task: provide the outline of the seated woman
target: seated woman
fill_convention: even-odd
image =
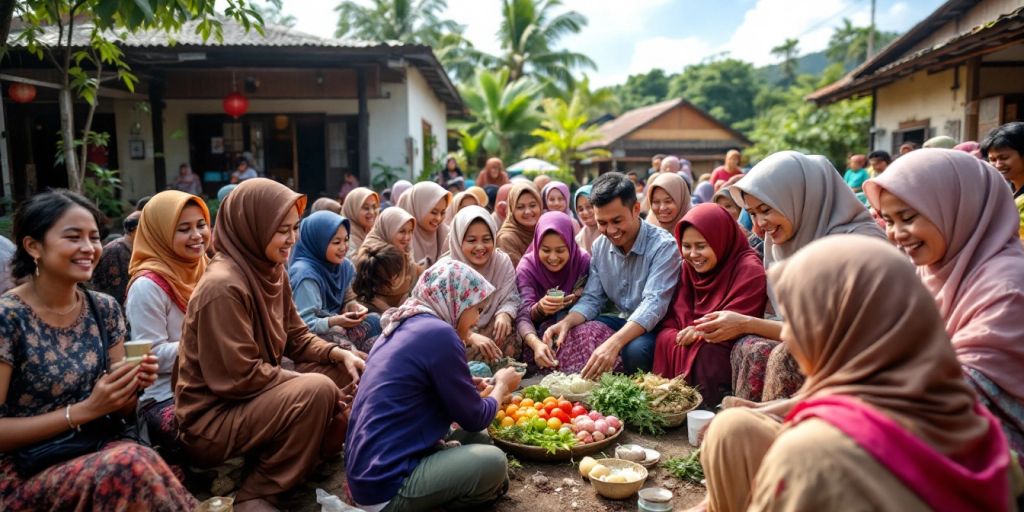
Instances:
[[[312,214],[302,221],[299,234],[299,240],[294,249],[288,269],[288,276],[296,308],[300,316],[312,333],[334,343],[366,353],[379,333],[379,315],[369,313],[366,307],[360,304],[351,286],[355,273],[354,265],[347,258],[349,220],[332,212],[320,211]]]
[[[508,208],[508,213],[496,236],[496,246],[508,255],[514,268],[519,262],[532,240],[536,224],[541,214],[541,196],[531,182],[516,182],[509,193]]]
[[[653,372],[671,379],[682,374],[688,384],[698,387],[704,399],[703,407],[713,411],[732,390],[731,351],[734,340],[707,341],[694,326],[695,320],[713,312],[729,311],[757,318],[763,317],[767,300],[765,271],[761,261],[749,246],[739,226],[727,211],[715,204],[705,203],[696,206],[687,213],[675,228],[675,235],[684,263],[671,307],[663,320],[656,342]]]
[[[689,188],[685,180],[679,175],[675,173],[660,173],[648,182],[646,189],[646,197],[650,212],[647,217],[646,221],[671,233],[679,222],[691,207],[691,197]]]
[[[508,212],[508,197],[512,187],[512,183],[505,183],[499,187],[494,201],[493,202],[493,211],[492,216],[495,221],[495,224],[499,227],[503,225]]]
[[[173,463],[181,463],[174,412],[172,373],[177,358],[182,326],[188,302],[196,285],[206,269],[208,261],[206,254],[210,239],[210,216],[204,201],[196,196],[177,191],[164,191],[153,196],[144,209],[136,234],[129,271],[131,275],[126,302],[126,313],[133,340],[148,340],[153,343],[152,350],[159,360],[158,380],[142,394],[139,411],[146,421],[152,443]]]
[[[407,297],[413,283],[408,279],[407,274],[414,271],[406,254],[393,245],[371,241],[365,242],[359,253],[360,258],[355,267],[355,276],[352,283],[352,289],[359,301],[367,307],[370,312],[379,315],[396,306],[389,303],[389,299],[395,297]]]
[[[446,210],[445,218],[445,222],[450,228],[455,216],[465,207],[473,205],[482,206],[476,195],[467,190],[456,194]]]
[[[515,269],[506,253],[495,247],[494,235],[497,230],[489,213],[479,206],[468,206],[455,216],[447,243],[447,252],[441,261],[454,260],[467,264],[486,279],[495,289],[482,309],[473,334],[469,340],[467,353],[470,360],[494,361],[504,356],[518,358],[521,352],[521,341],[514,329],[514,319],[521,303],[516,284]]]
[[[376,192],[364,187],[358,187],[349,192],[342,207],[341,215],[350,221],[349,240],[347,258],[353,258],[369,232],[372,228],[380,211],[380,197]]]
[[[412,260],[411,245],[417,223],[414,217],[401,208],[391,208],[381,213],[364,242],[365,246],[375,248],[373,252],[380,254],[380,246],[392,246],[405,256],[406,263],[401,282],[392,282],[397,273],[389,271],[387,278],[382,282],[366,282],[357,284],[361,276],[377,275],[378,269],[366,272],[360,270],[360,265],[367,257],[367,251],[359,250],[354,261],[357,271],[353,287],[365,306],[375,313],[382,314],[386,309],[399,306],[403,303],[422,272],[423,268]],[[366,291],[373,295],[365,295]]]
[[[757,254],[759,258],[763,261],[764,253],[764,240],[753,231],[742,226],[739,221],[742,213],[745,213],[740,206],[736,203],[731,194],[729,188],[735,181],[730,180],[727,185],[714,194],[713,198],[713,202],[726,210],[737,223],[740,227],[749,245]],[[739,178],[734,178],[737,182]]]
[[[1012,447],[1020,453],[1024,453],[1024,340],[1024,255],[1018,236],[1018,220],[1012,197],[1003,177],[989,165],[966,153],[952,150],[922,149],[897,159],[883,174],[865,183],[865,193],[885,220],[889,239],[909,256],[918,269],[918,273],[938,304],[942,319],[967,379],[983,403],[999,418]]]
[[[517,330],[524,343],[524,358],[532,369],[557,370],[568,373],[578,373],[584,368],[594,350],[615,333],[614,329],[598,321],[588,321],[573,328],[565,338],[556,342],[555,350],[543,341],[540,335],[556,321],[564,317],[582,293],[589,273],[590,256],[579,247],[572,235],[571,220],[561,212],[547,212],[540,217],[534,236],[516,271],[516,279],[522,302],[517,319]],[[615,371],[622,371],[621,360],[615,366]]]
[[[100,213],[90,201],[65,189],[38,194],[24,201],[15,212],[13,230],[17,247],[12,264],[13,278],[26,280],[0,297],[0,433],[0,510],[145,510],[176,511],[191,510],[198,504],[155,451],[123,438],[122,415],[134,415],[138,392],[154,383],[161,361],[150,353],[139,364],[123,363],[125,328],[119,305],[112,297],[79,287],[90,280],[102,250],[98,225]],[[50,443],[70,434],[95,441],[96,449],[68,452],[45,468],[27,449]]]
[[[416,184],[403,194],[397,203],[398,207],[412,215],[416,221],[411,244],[413,261],[424,267],[428,267],[438,260],[443,254],[446,240],[448,235],[448,228],[444,223],[444,215],[453,195],[434,182],[421,182]]]
[[[483,277],[463,262],[446,259],[427,270],[405,305],[389,311],[383,318],[384,332],[370,355],[371,362],[362,378],[352,412],[344,459],[348,486],[357,505],[366,511],[395,511],[447,509],[481,509],[504,494],[509,486],[505,453],[491,445],[485,430],[495,417],[499,407],[519,385],[519,375],[509,367],[496,372],[493,387],[470,375],[466,362],[466,346],[480,315],[481,305],[495,289]],[[462,445],[442,450],[453,441]],[[453,421],[462,429],[449,431]]]
[[[180,438],[192,463],[202,467],[212,467],[242,455],[254,463],[235,497],[235,510],[268,508],[283,493],[302,481],[322,458],[339,453],[346,425],[346,404],[364,363],[354,353],[312,335],[294,307],[285,266],[296,237],[296,230],[306,198],[269,179],[254,178],[241,183],[221,206],[213,236],[217,253],[189,300],[179,348],[175,401]],[[295,362],[298,372],[283,369],[280,362],[285,356]]]
[[[488,207],[490,203],[490,199],[488,191],[483,188],[479,186],[472,186],[468,188],[467,187],[466,192],[470,193],[476,200],[477,205],[481,206],[490,211]]]
[[[734,201],[745,208],[758,228],[765,234],[764,264],[766,269],[787,258],[814,240],[833,234],[856,233],[884,238],[884,234],[826,158],[816,155],[809,156],[793,151],[783,151],[772,155],[758,163],[752,170],[730,188]],[[780,321],[751,316],[729,311],[709,313],[695,320],[696,328],[707,341],[720,342],[746,336],[736,342],[732,351],[733,390],[739,398],[758,402],[790,397],[804,380],[795,362],[783,345],[778,341],[782,325]]]
[[[575,240],[578,246],[584,251],[589,254],[590,253],[594,242],[601,234],[597,224],[594,208],[591,203],[590,198],[592,187],[591,185],[586,185],[579,188],[575,194],[574,199],[574,212],[577,219],[583,226],[575,236]]]
[[[580,226],[578,222],[572,218],[572,211],[569,202],[571,196],[569,188],[566,184],[559,181],[551,181],[543,187],[541,195],[543,211],[547,212],[551,211],[563,213],[569,217],[573,225],[574,234],[580,230]]]
[[[1010,452],[996,420],[978,401],[964,379],[933,299],[898,251],[875,237],[840,235],[815,242],[768,272],[786,322],[782,337],[808,378],[798,394],[783,407],[755,409],[737,408],[724,411],[710,422],[700,456],[707,480],[707,510],[848,510],[903,511],[947,510],[1012,511]]]

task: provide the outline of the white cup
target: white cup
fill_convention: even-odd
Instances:
[[[693,446],[699,446],[699,434],[715,416],[714,412],[703,410],[694,410],[687,413],[688,441]]]

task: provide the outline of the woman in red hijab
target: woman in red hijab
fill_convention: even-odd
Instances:
[[[693,325],[695,320],[713,312],[727,310],[759,318],[763,316],[767,301],[765,269],[755,251],[749,245],[739,226],[725,209],[715,203],[705,203],[693,207],[675,227],[675,237],[684,261],[675,297],[657,336],[653,372],[671,379],[682,374],[688,384],[698,386],[704,399],[703,406],[709,408],[717,406],[724,396],[731,394],[731,374],[730,353],[732,341],[714,343],[704,340]]]

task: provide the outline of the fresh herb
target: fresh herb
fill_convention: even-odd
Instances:
[[[602,376],[598,387],[591,392],[589,403],[593,409],[599,411],[605,415],[615,415],[626,424],[635,428],[641,433],[660,434],[664,432],[663,428],[666,423],[663,416],[652,411],[649,406],[647,395],[641,386],[627,375],[606,373]]]
[[[687,456],[671,458],[662,464],[667,471],[674,476],[682,480],[700,484],[705,479],[703,468],[700,461],[700,447]]]
[[[525,398],[529,398],[535,402],[540,402],[551,395],[548,389],[542,386],[536,385],[532,385],[524,389],[522,394]]]
[[[508,427],[502,427],[494,429],[493,433],[496,437],[517,443],[540,447],[545,449],[549,453],[553,454],[561,450],[570,450],[576,443],[576,437],[570,432],[560,433],[559,431],[549,430],[539,431],[518,426],[512,426]]]
[[[646,393],[650,402],[649,405],[652,410],[662,415],[683,413],[693,409],[701,402],[702,398],[695,388],[687,385],[681,376],[673,379],[668,379],[652,373],[638,373],[632,378]]]

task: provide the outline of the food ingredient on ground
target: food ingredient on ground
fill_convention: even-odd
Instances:
[[[634,375],[634,381],[646,392],[651,410],[661,414],[676,414],[686,412],[697,406],[701,400],[700,395],[695,388],[687,385],[681,376],[673,379],[668,379],[651,373],[641,374]]]
[[[663,427],[666,423],[662,415],[651,410],[648,397],[643,388],[631,378],[625,375],[607,373],[602,376],[598,387],[592,391],[588,402],[596,410],[615,416],[643,433],[654,434],[660,434],[664,432]]]
[[[588,475],[589,479],[601,479],[605,477],[610,474],[610,470],[607,466],[597,463],[592,468]]]
[[[615,449],[616,458],[636,462],[643,462],[646,458],[646,452],[641,446],[635,445],[621,445]]]
[[[530,399],[534,402],[538,402],[551,395],[551,392],[545,387],[536,385],[525,387],[522,393],[523,399]]]
[[[703,469],[700,461],[700,450],[699,448],[687,456],[676,457],[666,460],[662,465],[672,475],[682,480],[700,484],[705,477]]]
[[[582,476],[586,477],[597,463],[596,459],[588,456],[582,459],[579,464],[579,471]]]
[[[553,395],[581,395],[586,394],[593,390],[598,383],[582,378],[578,373],[566,374],[559,372],[554,372],[542,378],[540,385],[548,388]]]
[[[532,386],[525,389],[523,395],[516,395],[498,411],[489,431],[495,437],[516,443],[542,447],[550,453],[571,448],[578,445],[584,445],[602,441],[618,432],[623,426],[621,420],[614,416],[606,417],[597,411],[589,411],[580,403],[573,404],[566,400],[549,395],[541,396],[546,390],[539,386]]]
[[[610,468],[599,464],[590,471],[589,478],[611,483],[629,483],[636,482],[643,479],[643,475],[632,468]]]

